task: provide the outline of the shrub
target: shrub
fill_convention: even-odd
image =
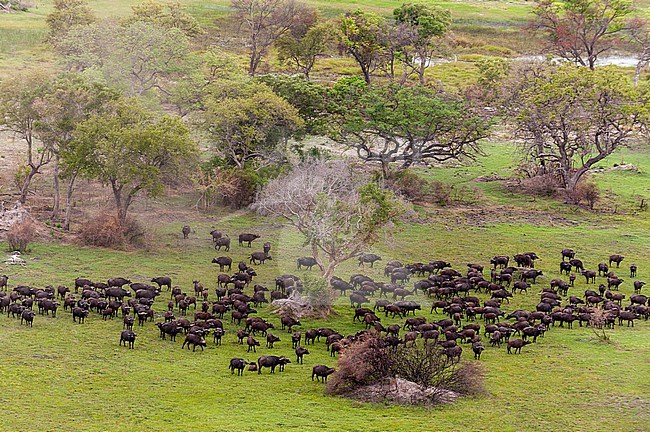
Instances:
[[[87,245],[106,247],[115,247],[123,244],[125,240],[122,227],[117,217],[105,214],[103,214],[85,223],[80,233],[80,238],[83,243]]]
[[[341,354],[338,363],[338,368],[336,373],[329,378],[327,385],[327,392],[331,394],[340,395],[344,395],[361,386],[368,385],[381,380],[390,375],[391,365],[390,363],[391,359],[388,355],[388,351],[380,339],[366,332],[355,343],[345,348]]]
[[[33,239],[36,230],[34,223],[29,219],[27,218],[22,221],[14,223],[9,229],[7,233],[7,240],[11,251],[27,252],[29,244]]]
[[[428,404],[437,404],[449,399],[450,392],[460,395],[469,395],[483,392],[484,374],[483,369],[476,363],[458,363],[448,359],[443,348],[435,344],[418,344],[411,347],[401,346],[395,349],[385,347],[383,341],[377,336],[367,333],[359,337],[358,341],[346,347],[341,354],[338,365],[338,370],[329,380],[327,390],[330,394],[347,395],[363,395],[363,387],[384,383],[388,380],[397,378],[417,384],[422,390],[420,397],[413,397],[412,401],[422,401],[423,396]]]
[[[426,199],[426,191],[428,187],[428,182],[420,176],[413,172],[408,170],[405,170],[393,173],[384,181],[387,188],[411,201],[422,201]]]
[[[584,202],[593,210],[595,204],[599,201],[600,197],[600,193],[598,188],[596,184],[587,180],[581,180],[577,185],[574,191],[567,193],[567,197],[569,201],[575,204],[579,205]]]
[[[315,309],[326,310],[330,309],[334,301],[334,294],[332,290],[328,285],[326,280],[322,278],[310,277],[306,277],[303,282],[303,293],[310,305]]]

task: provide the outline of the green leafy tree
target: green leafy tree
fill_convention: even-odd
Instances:
[[[133,99],[121,99],[111,104],[101,115],[94,115],[77,126],[75,133],[75,146],[62,157],[71,158],[65,162],[71,166],[81,167],[80,175],[100,182],[111,187],[119,220],[124,223],[129,208],[137,196],[142,193],[152,197],[160,196],[164,190],[164,180],[171,178],[176,178],[192,171],[191,167],[197,154],[197,147],[189,136],[189,130],[178,117],[167,115],[158,115],[145,109],[140,103]]]
[[[537,0],[532,13],[536,16],[530,26],[546,35],[549,42],[549,50],[559,57],[593,69],[599,56],[612,49],[625,27],[625,18],[633,11],[629,0]]]
[[[370,85],[371,79],[371,75],[378,64],[382,61],[382,57],[387,49],[384,39],[386,20],[379,16],[359,9],[352,12],[348,12],[341,20],[340,27],[340,41],[346,52],[352,56],[360,66],[365,81]]]
[[[279,39],[277,43],[279,60],[284,63],[292,67],[293,70],[304,74],[305,78],[309,80],[311,71],[318,57],[324,55],[328,49],[332,46],[335,40],[335,29],[328,23],[320,23],[309,28],[303,33],[289,32]]]
[[[157,27],[166,29],[170,29],[174,28],[180,30],[187,38],[192,38],[203,34],[204,32],[197,20],[190,15],[185,11],[180,3],[176,2],[161,2],[154,0],[146,0],[138,4],[132,6],[133,15],[126,19],[126,23],[141,22],[145,22],[153,24]]]
[[[427,87],[378,86],[368,89],[346,82],[343,86],[335,85],[330,106],[331,137],[355,150],[359,158],[366,162],[380,163],[384,176],[388,176],[391,164],[398,163],[400,169],[405,169],[414,164],[471,158],[479,152],[479,141],[488,136],[490,123],[472,111],[471,107],[464,101],[448,95],[443,95]]]
[[[405,207],[390,191],[384,190],[360,173],[356,172],[342,161],[328,161],[317,160],[307,162],[295,168],[292,172],[273,180],[262,190],[252,208],[261,215],[281,218],[299,231],[305,237],[305,245],[310,246],[313,255],[322,270],[323,277],[329,281],[340,264],[355,256],[378,241],[382,233],[399,219]],[[322,256],[327,260],[327,265],[323,265]]]
[[[47,91],[33,103],[39,117],[35,129],[41,142],[51,155],[54,167],[53,175],[55,194],[51,220],[57,219],[60,205],[60,177],[66,178],[68,182],[66,200],[64,229],[68,231],[70,223],[71,202],[76,178],[78,172],[60,164],[61,154],[66,152],[74,139],[74,133],[77,125],[85,120],[93,114],[101,113],[104,105],[118,97],[117,92],[100,85],[87,82],[77,75],[73,74],[64,74],[53,80]]]
[[[283,162],[284,154],[280,148],[291,136],[302,128],[303,122],[295,108],[283,98],[277,95],[265,84],[247,79],[237,80],[218,80],[209,88],[209,93],[203,101],[204,109],[200,114],[202,124],[216,148],[232,165],[242,169],[249,160]]]
[[[560,67],[541,65],[529,66],[514,70],[505,82],[503,91],[506,96],[504,104],[509,121],[518,137],[522,140],[523,152],[545,166],[547,170],[554,170],[560,178],[569,199],[574,196],[579,181],[589,170],[616,150],[634,140],[641,128],[647,122],[647,108],[641,97],[628,78],[609,66],[592,70],[567,64]]]
[[[38,139],[37,123],[41,120],[41,115],[36,106],[38,100],[47,93],[50,83],[51,77],[40,72],[32,71],[18,77],[6,79],[0,83],[0,128],[20,136],[27,146],[25,165],[18,170],[19,200],[23,205],[27,200],[33,178],[40,173],[42,168],[50,162],[52,154]]]
[[[431,64],[431,60],[438,46],[437,42],[445,35],[451,24],[451,15],[449,11],[444,9],[422,3],[406,3],[392,12],[397,24],[403,27],[402,33],[409,35],[404,37],[405,41],[402,45],[400,58],[405,67],[407,76],[414,72],[418,77],[421,85],[425,85],[425,70]]]
[[[93,11],[88,5],[87,0],[54,0],[54,10],[46,18],[46,22],[49,28],[48,41],[56,44],[58,40],[65,37],[70,30],[76,27],[89,25],[96,21],[96,17]]]
[[[270,87],[272,91],[283,98],[297,109],[300,117],[304,122],[304,130],[306,134],[319,135],[324,133],[327,129],[327,116],[324,115],[329,94],[329,87],[306,80],[302,77],[298,76],[278,75],[270,74],[256,78],[260,81]]]
[[[104,81],[135,96],[138,96],[155,88],[166,95],[176,79],[188,72],[190,65],[188,61],[189,53],[189,41],[182,31],[177,28],[163,28],[152,22],[136,21],[122,26],[114,22],[106,21],[97,24],[73,29],[57,44],[56,49],[64,58],[64,62],[68,69],[79,72],[88,71],[89,73],[98,72]]]

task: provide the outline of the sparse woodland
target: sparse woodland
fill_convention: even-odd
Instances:
[[[8,416],[0,430],[288,430],[546,430],[567,429],[644,430],[649,421],[646,377],[650,376],[649,225],[650,30],[646,4],[617,0],[550,0],[435,3],[419,1],[352,2],[315,0],[105,1],[0,1],[0,106],[0,253],[0,332],[6,376],[0,383]]]

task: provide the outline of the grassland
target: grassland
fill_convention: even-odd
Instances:
[[[254,360],[262,354],[293,355],[288,335],[278,329],[273,332],[283,339],[273,350],[262,347],[250,355],[235,339],[236,326],[225,320],[227,333],[222,346],[209,345],[204,352],[181,350],[181,342],[161,341],[152,322],[139,328],[135,351],[118,346],[121,320],[102,321],[94,312],[85,324],[73,324],[69,312],[59,311],[57,318],[37,317],[33,328],[21,327],[18,321],[0,315],[0,390],[5,416],[0,430],[191,430],[199,431],[362,430],[367,431],[406,430],[547,431],[551,430],[646,431],[649,420],[650,323],[639,321],[634,328],[618,327],[610,331],[611,343],[603,343],[587,328],[553,328],[537,344],[525,347],[522,355],[507,355],[505,348],[488,348],[481,362],[486,372],[486,395],[461,400],[456,405],[428,410],[359,403],[323,394],[323,385],[310,381],[311,366],[317,363],[334,365],[322,341],[311,348],[304,365],[289,364],[284,373],[232,376],[227,368],[231,356]],[[486,263],[493,254],[512,254],[526,250],[537,251],[544,274],[528,294],[518,295],[504,309],[532,308],[537,302],[539,289],[557,276],[560,248],[574,247],[589,269],[613,252],[626,255],[619,273],[625,279],[627,266],[634,261],[639,266],[639,279],[650,280],[650,217],[621,205],[618,215],[602,209],[602,215],[565,207],[552,200],[533,200],[505,191],[498,182],[474,182],[482,191],[481,205],[459,208],[428,207],[419,209],[419,222],[402,224],[395,235],[373,249],[387,259],[410,261],[445,259],[461,270],[468,261]],[[295,272],[295,258],[308,254],[296,232],[278,222],[221,208],[205,214],[187,210],[193,197],[180,195],[135,209],[156,236],[150,249],[118,251],[89,248],[71,244],[35,243],[26,267],[0,267],[0,272],[10,275],[10,285],[71,285],[74,277],[85,276],[99,280],[118,275],[145,282],[154,276],[167,275],[189,292],[193,278],[201,281],[213,291],[217,270],[209,262],[217,253],[212,249],[207,231],[216,226],[233,236],[242,231],[260,232],[272,245],[273,262],[258,267],[259,282],[271,285],[275,275]],[[499,143],[486,147],[487,156],[471,166],[433,169],[428,176],[465,184],[478,175],[507,174],[513,158],[512,148]],[[622,155],[626,162],[639,163],[641,174],[605,171],[596,178],[600,184],[634,186],[647,196],[648,155],[639,150]],[[363,328],[353,323],[347,298],[338,299],[334,314],[325,320],[303,322],[302,329],[325,326],[350,334]],[[234,245],[229,255],[236,260],[245,259],[251,250]],[[343,265],[338,274],[345,277],[360,270],[353,261]],[[417,295],[427,319],[442,319],[429,313],[430,299]],[[188,241],[181,240],[180,227],[188,222],[194,230]],[[259,314],[279,326],[279,318],[264,306]],[[361,270],[377,280],[384,280],[381,267]],[[158,321],[168,299],[165,293],[155,303]],[[587,286],[582,278],[568,293],[579,295]],[[464,345],[463,361],[471,361],[471,350]],[[620,289],[629,296],[632,290],[628,279]],[[384,324],[400,321],[381,317]],[[625,202],[627,192],[614,198]]]

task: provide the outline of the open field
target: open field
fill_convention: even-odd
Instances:
[[[536,344],[525,347],[521,355],[508,355],[505,348],[488,348],[481,362],[486,372],[486,395],[458,401],[455,405],[428,410],[365,404],[323,395],[324,385],[310,381],[311,366],[317,363],[334,365],[322,341],[311,347],[304,365],[290,364],[283,373],[231,375],[227,368],[231,356],[254,360],[260,355],[273,354],[294,357],[289,336],[279,329],[279,318],[266,305],[259,312],[278,326],[273,333],[283,338],[274,349],[260,348],[255,355],[236,343],[236,326],[225,317],[226,335],[222,346],[215,346],[209,338],[206,352],[181,350],[182,336],[175,342],[160,340],[153,322],[139,328],[135,351],[118,346],[121,319],[104,321],[93,312],[85,324],[73,324],[69,313],[60,309],[57,319],[37,316],[33,329],[22,326],[16,320],[0,315],[1,371],[0,388],[6,418],[0,430],[166,430],[227,431],[334,430],[401,431],[434,429],[459,430],[542,431],[563,429],[601,431],[646,431],[649,423],[650,322],[638,321],[634,328],[618,327],[609,331],[612,343],[602,344],[588,328],[553,328]],[[558,276],[559,249],[574,247],[589,269],[615,252],[627,256],[616,272],[626,280],[620,290],[629,296],[633,290],[626,270],[633,261],[639,266],[639,279],[650,280],[650,220],[645,213],[594,214],[562,206],[554,200],[534,200],[504,191],[497,182],[477,183],[482,191],[482,206],[420,209],[419,223],[401,225],[393,239],[386,240],[373,249],[386,260],[420,261],[446,258],[461,272],[468,261],[486,264],[491,256],[533,250],[542,257],[538,265],[545,273],[527,294],[517,294],[505,310],[535,307],[539,289]],[[148,281],[152,276],[169,275],[176,284],[191,292],[191,281],[196,278],[209,288],[213,299],[217,270],[209,261],[217,255],[230,255],[237,262],[261,247],[261,241],[271,241],[273,261],[257,267],[257,281],[271,286],[274,277],[282,273],[309,274],[295,269],[295,258],[308,254],[296,232],[284,225],[245,213],[218,209],[206,214],[191,210],[192,197],[179,195],[136,208],[137,215],[156,235],[149,250],[115,251],[49,243],[35,243],[26,267],[0,266],[0,272],[10,275],[10,285],[69,285],[77,275],[99,280],[122,275],[134,281]],[[433,169],[431,177],[467,183],[474,176],[509,173],[511,148],[494,143],[485,149],[489,156],[468,167]],[[624,160],[640,165],[642,174],[603,172],[598,179],[599,184],[621,184],[647,196],[648,155],[639,151],[624,154]],[[353,324],[348,299],[339,297],[334,314],[326,320],[304,321],[300,330],[326,326],[348,334],[362,329],[361,324]],[[259,232],[263,237],[250,249],[233,244],[230,254],[213,251],[208,232],[216,226],[234,238],[238,232]],[[429,314],[429,299],[419,294],[415,299],[423,304],[421,315],[433,320],[444,316]],[[355,262],[348,262],[336,273],[345,278],[360,270]],[[169,298],[165,292],[156,300],[157,322]],[[580,295],[588,287],[580,277],[568,294]],[[378,280],[384,280],[382,266],[361,271]],[[180,227],[187,223],[195,230],[187,241],[181,240]],[[463,360],[473,362],[470,347],[464,344]],[[625,202],[627,191],[614,199]],[[383,324],[399,321],[382,317]]]

